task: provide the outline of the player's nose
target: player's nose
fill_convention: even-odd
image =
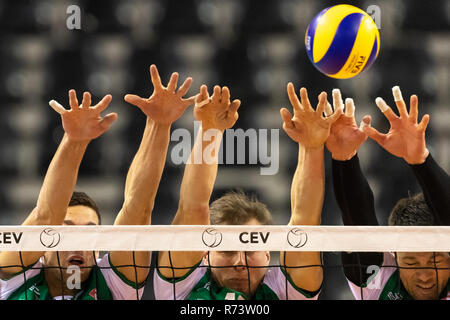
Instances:
[[[237,269],[245,269],[247,264],[246,261],[246,256],[245,252],[241,251],[238,251],[234,256],[233,266]]]
[[[429,283],[434,281],[433,277],[436,277],[435,271],[430,269],[420,269],[416,271],[415,275],[417,280],[418,280],[423,283]]]

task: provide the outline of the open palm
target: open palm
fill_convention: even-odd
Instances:
[[[309,101],[307,91],[304,87],[300,90],[301,104],[296,94],[292,83],[289,83],[287,87],[288,96],[294,110],[294,115],[292,115],[288,109],[284,108],[280,110],[281,116],[284,122],[282,127],[291,139],[309,148],[317,148],[323,146],[330,133],[330,128],[333,122],[335,122],[342,113],[341,109],[336,110],[332,115],[326,118],[323,117],[323,113],[327,104],[326,92],[322,92],[319,96],[319,102],[316,110],[313,109]]]
[[[61,115],[63,128],[69,139],[73,141],[88,141],[96,138],[103,134],[117,118],[117,113],[111,113],[103,117],[99,114],[107,108],[112,99],[111,95],[107,95],[95,106],[91,107],[91,93],[85,92],[83,96],[83,100],[81,106],[79,106],[75,90],[69,90],[69,101],[71,109],[67,110],[63,107],[53,100],[49,104]]]
[[[408,115],[405,103],[402,99],[396,102],[400,116],[397,116],[391,108],[381,98],[377,98],[376,102],[380,109],[384,110],[384,114],[390,123],[390,129],[387,134],[383,134],[371,127],[365,127],[364,130],[368,135],[387,151],[396,156],[402,158],[410,164],[418,164],[424,162],[429,152],[426,147],[425,134],[426,129],[429,122],[429,114],[424,115],[420,123],[417,123],[418,115],[418,99],[416,95],[412,95],[410,101],[410,111]]]
[[[125,97],[125,101],[138,107],[145,113],[147,117],[158,123],[167,124],[171,124],[177,120],[184,112],[188,106],[194,103],[195,96],[185,99],[183,97],[189,89],[192,82],[192,78],[187,78],[177,91],[176,91],[179,74],[175,73],[172,74],[167,87],[163,86],[157,69],[155,65],[151,65],[150,70],[151,78],[154,88],[153,94],[148,98],[142,98],[136,95],[128,94]]]
[[[238,118],[238,113],[237,111],[240,106],[241,101],[237,99],[232,102],[230,100],[230,90],[226,87],[221,88],[218,86],[214,86],[214,92],[211,98],[209,96],[206,85],[201,85],[200,92],[196,99],[196,104],[194,108],[194,116],[197,121],[201,121],[203,129],[217,129],[223,131],[233,126]]]
[[[337,121],[332,124],[329,137],[326,142],[327,149],[331,152],[333,159],[342,161],[347,160],[354,156],[361,145],[369,137],[357,125],[354,114],[355,109],[354,104],[352,99],[346,99],[345,106],[345,113],[340,116]],[[333,92],[333,103],[334,109],[341,107],[342,101],[340,91],[336,88]],[[366,117],[363,121],[368,125],[370,124],[370,117]]]

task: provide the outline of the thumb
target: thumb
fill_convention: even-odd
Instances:
[[[359,129],[362,133],[363,131],[364,133],[363,128],[366,126],[370,127],[371,125],[371,116],[367,115],[365,116],[364,116],[360,124]]]
[[[136,95],[131,94],[127,94],[126,96],[125,94],[124,100],[129,103],[138,107],[141,108],[145,105],[145,99],[142,98]]]
[[[374,140],[379,144],[382,146],[384,145],[384,140],[385,142],[386,135],[379,132],[379,131],[372,127],[367,124],[367,122],[363,121],[362,124],[362,131],[367,134],[370,138]]]
[[[186,107],[187,107],[195,103],[197,96],[191,96],[191,97],[184,99],[183,100],[184,103]]]
[[[103,117],[101,121],[100,120],[100,125],[106,130],[108,130],[112,123],[118,118],[118,114],[116,113],[111,113]]]
[[[425,132],[426,129],[428,125],[430,118],[431,117],[427,114],[425,114],[422,119],[418,126],[418,129],[421,131]]]
[[[235,111],[236,113],[239,108],[241,104],[241,101],[239,99],[235,99],[230,105],[229,108],[230,112],[234,113]]]
[[[280,114],[283,121],[287,128],[294,128],[292,121],[292,115],[288,109],[284,108],[280,109]]]

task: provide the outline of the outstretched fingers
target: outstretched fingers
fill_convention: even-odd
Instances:
[[[327,117],[333,114],[333,109],[330,103],[327,100],[327,106],[326,104],[324,115],[325,113],[325,117]]]
[[[82,103],[81,105],[81,109],[88,109],[90,107],[91,103],[91,96],[89,92],[84,92],[83,97]]]
[[[194,80],[190,77],[188,77],[179,88],[177,92],[177,94],[181,97],[185,95],[188,91],[193,81]]]
[[[60,104],[56,101],[55,100],[51,100],[50,99],[49,104],[55,111],[61,115],[67,112],[69,110],[67,110]]]
[[[230,105],[230,92],[228,87],[224,86],[223,88],[222,86],[222,91],[221,102],[226,104],[227,106]]]
[[[229,107],[229,111],[233,113],[237,112],[241,104],[241,101],[239,99],[235,99],[230,105]]]
[[[379,132],[379,131],[372,127],[365,121],[363,120],[366,124],[362,124],[361,127],[363,132],[367,134],[370,138],[374,140],[379,144],[382,146],[383,146],[386,138],[386,134],[383,134]],[[365,119],[367,119],[366,116]]]
[[[175,90],[177,86],[179,75],[177,72],[173,72],[171,76],[167,87],[167,90],[172,93],[176,91]]]
[[[221,96],[221,90],[220,86],[216,85],[215,85],[213,90],[213,94],[211,98],[211,101],[216,104],[220,102]]]
[[[101,121],[100,120],[100,124],[106,131],[111,125],[118,117],[117,113],[111,113],[103,117]]]
[[[333,105],[335,110],[341,108],[339,109],[343,109],[344,108],[344,104],[343,102],[341,93],[339,89],[333,89],[332,91]]]
[[[345,116],[350,117],[354,117],[355,112],[355,108],[354,101],[352,98],[346,98],[345,101]]]
[[[297,113],[303,111],[303,107],[300,102],[295,92],[295,89],[292,83],[290,81],[287,86],[287,91],[289,100],[294,109],[294,113]]]
[[[302,105],[305,111],[314,112],[314,110],[311,105],[306,88],[302,87],[300,90],[301,105]]]
[[[156,66],[154,64],[150,66],[150,70],[151,80],[154,87],[154,90],[157,91],[162,90],[163,88],[160,76]]]
[[[422,132],[425,132],[429,122],[430,118],[431,117],[427,114],[425,114],[422,119],[418,126],[418,130]]]
[[[394,121],[399,118],[398,117],[393,111],[381,97],[377,97],[375,101],[377,106],[380,110],[385,116],[388,120],[390,122]]]
[[[408,117],[408,115],[406,105],[403,99],[401,91],[399,87],[400,86],[394,86],[392,89],[392,91],[396,105],[400,115],[400,117]]]
[[[416,95],[412,95],[410,98],[410,107],[409,118],[411,122],[416,123],[417,123],[418,119],[418,98]]]
[[[94,107],[97,111],[101,113],[103,111],[107,108],[110,103],[112,99],[112,96],[109,94],[108,94],[95,106]]]
[[[132,94],[127,94],[126,96],[125,94],[124,100],[129,103],[140,108],[144,107],[146,102],[146,99],[144,99],[136,95]]]
[[[327,100],[327,96],[326,92],[321,92],[318,97],[319,102],[317,107],[316,112],[319,116],[322,116],[327,106],[328,101]]]
[[[200,108],[209,103],[210,102],[209,95],[207,88],[207,86],[203,84],[200,88],[200,93],[195,96],[195,101],[196,107]]]
[[[77,106],[79,105],[78,102],[75,90],[71,89],[70,91],[69,89],[69,104],[72,110],[74,111],[78,110],[79,107]]]
[[[289,129],[293,129],[294,127],[294,125],[292,119],[292,115],[288,109],[284,108],[283,108],[281,109],[280,110],[280,114],[283,121],[285,127]]]
[[[334,113],[330,116],[326,118],[327,123],[331,125],[332,124],[338,120],[343,113],[343,108],[337,107],[339,108],[335,108]]]

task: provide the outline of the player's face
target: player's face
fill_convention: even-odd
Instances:
[[[267,269],[264,267],[267,267],[270,261],[270,252],[266,251],[212,251],[204,257],[205,264],[210,265],[212,276],[219,285],[245,294],[248,296],[252,296],[263,279]],[[245,225],[258,225],[260,224],[257,220],[252,219]],[[214,268],[214,266],[220,267],[222,268]],[[252,266],[259,268],[251,268]]]
[[[438,299],[439,295],[446,286],[450,276],[450,257],[449,253],[434,253],[430,252],[400,253],[397,253],[397,262],[399,267],[400,277],[405,288],[412,297],[417,300],[434,300]],[[438,268],[446,268],[446,270],[435,270]]]
[[[95,258],[93,252],[89,251],[63,251],[59,252],[53,251],[47,251],[44,256],[45,266],[60,266],[63,268],[67,268],[71,266],[79,267],[81,282],[85,281],[88,277],[92,267],[95,263]],[[91,207],[81,206],[72,206],[68,208],[63,225],[98,225],[99,221],[96,212]],[[57,268],[47,269],[46,272],[56,272],[59,279],[62,272]],[[63,280],[69,277],[74,273],[68,273],[67,269],[63,269]]]

